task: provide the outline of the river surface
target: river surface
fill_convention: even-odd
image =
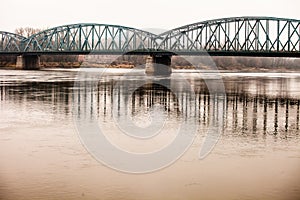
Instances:
[[[292,73],[222,73],[218,74],[211,72],[175,71],[171,77],[145,77],[141,71],[111,69],[106,71],[94,69],[82,69],[78,70],[48,70],[32,71],[0,70],[0,199],[14,200],[27,199],[193,199],[300,199],[300,109],[300,74]],[[190,134],[192,144],[183,152],[178,151],[178,158],[174,162],[152,167],[152,163],[129,163],[127,168],[115,160],[110,163],[104,162],[88,146],[85,139],[90,137],[89,132],[94,123],[98,124],[105,137],[118,148],[134,153],[152,153],[163,149],[175,140],[177,133],[181,126],[185,127],[182,134]],[[200,160],[199,153],[209,136],[209,130],[215,130],[218,134],[209,141],[209,150]],[[156,133],[142,139],[137,135],[129,134],[139,134],[138,130],[147,130],[139,133],[146,135],[149,131],[152,126]],[[105,154],[107,149],[99,145],[100,156]],[[167,162],[167,157],[157,158]],[[86,129],[81,128],[84,121]],[[119,157],[122,162],[127,160]],[[158,128],[155,124],[163,125]]]

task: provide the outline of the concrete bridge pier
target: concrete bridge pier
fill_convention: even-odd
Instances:
[[[155,75],[168,76],[172,73],[171,66],[171,55],[152,55],[148,57],[146,62],[145,73],[148,75]]]
[[[21,55],[17,57],[17,58],[16,68],[18,69],[35,70],[40,69],[40,56],[36,55]]]

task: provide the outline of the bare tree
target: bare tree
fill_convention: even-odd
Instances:
[[[30,37],[32,35],[42,31],[42,29],[27,27],[24,28],[22,27],[15,29],[15,33],[22,36],[26,37]]]

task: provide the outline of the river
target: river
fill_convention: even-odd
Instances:
[[[78,70],[46,70],[34,71],[0,70],[0,199],[137,199],[300,199],[300,109],[300,73],[231,73],[197,72],[177,69],[170,77],[145,77],[141,71],[135,71],[115,69],[106,70],[90,69]],[[126,150],[128,159],[111,153],[97,138],[91,139],[95,130],[99,131],[116,148]],[[162,151],[177,140],[176,133],[187,135],[166,154],[157,154],[155,163],[148,163],[146,156]],[[133,162],[135,154],[142,155],[143,162]],[[199,153],[206,143],[206,153],[199,157]],[[217,133],[211,137],[212,132]]]

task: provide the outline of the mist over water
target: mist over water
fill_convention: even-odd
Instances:
[[[74,85],[78,73],[73,70],[20,71],[2,70],[0,77],[0,160],[0,199],[177,199],[221,199],[296,199],[300,197],[300,130],[300,74],[268,73],[221,73],[227,96],[220,100],[217,93],[210,93],[203,78],[212,82],[216,79],[214,73],[204,73],[201,78],[188,71],[175,71],[170,78],[157,78],[140,87],[136,86],[141,77],[137,74],[121,79],[124,70],[94,76]],[[107,138],[120,148],[139,153],[151,152],[164,147],[173,140],[180,124],[184,121],[197,124],[196,137],[192,145],[182,157],[173,164],[156,172],[138,175],[128,174],[113,170],[99,162],[91,156],[81,143],[74,122],[74,114],[77,118],[98,121]],[[155,116],[164,116],[163,126],[159,130],[159,134],[142,141],[124,134],[116,122],[131,118],[134,125],[142,128],[149,127]],[[221,118],[223,122],[222,134],[214,149],[205,159],[199,161],[198,154],[210,126]],[[187,80],[195,94],[193,99],[186,90],[180,88]],[[159,84],[161,82],[179,90],[176,94],[170,89]],[[223,113],[219,112],[221,106]]]

